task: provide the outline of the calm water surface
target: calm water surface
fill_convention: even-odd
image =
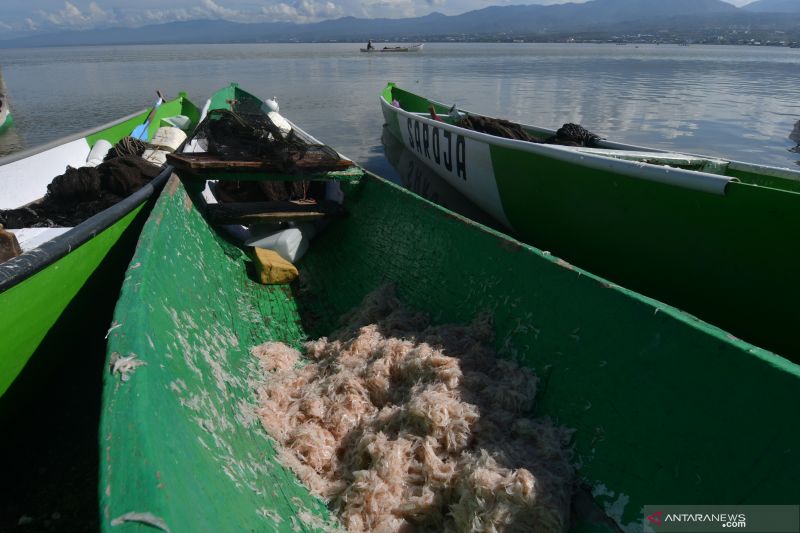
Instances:
[[[421,54],[368,55],[359,53],[357,44],[331,44],[174,45],[0,50],[0,60],[17,126],[15,132],[0,138],[0,155],[91,127],[153,104],[157,87],[170,97],[184,89],[199,106],[217,89],[233,80],[260,97],[277,96],[283,113],[308,131],[375,172],[398,182],[398,173],[387,160],[381,143],[382,121],[377,96],[388,80],[435,99],[491,115],[552,128],[574,121],[601,135],[614,140],[794,168],[800,156],[790,150],[795,144],[787,138],[800,114],[800,49],[694,46],[539,44],[427,44]]]

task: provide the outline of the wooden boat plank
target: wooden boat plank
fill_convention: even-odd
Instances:
[[[178,170],[189,170],[196,174],[211,173],[217,173],[222,170],[229,172],[264,172],[269,173],[282,172],[286,166],[283,162],[268,160],[233,160],[222,158],[216,155],[203,153],[173,154],[167,154],[167,160]],[[324,160],[320,158],[308,157],[294,162],[293,166],[299,171],[309,173],[318,173],[345,170],[353,166],[353,162],[345,159],[334,161]]]
[[[207,212],[210,221],[219,224],[240,224],[244,225],[256,223],[273,222],[306,221],[332,217],[339,217],[346,214],[346,210],[338,203],[331,201],[325,201],[317,203],[301,203],[286,201],[268,202],[224,203],[207,205]]]

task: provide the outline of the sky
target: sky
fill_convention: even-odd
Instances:
[[[239,22],[273,22],[278,21],[304,23],[346,16],[371,18],[378,17],[406,17],[421,16],[436,11],[451,15],[492,5],[565,3],[569,0],[303,0],[2,0],[2,17],[0,21],[0,37],[11,37],[22,33],[115,26],[134,26],[195,19],[221,19]],[[753,0],[724,0],[735,5],[743,5]],[[577,2],[586,0],[571,0]]]

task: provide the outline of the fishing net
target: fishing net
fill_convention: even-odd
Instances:
[[[0,223],[10,229],[16,229],[36,227],[71,227],[117,203],[148,183],[160,173],[161,168],[136,157],[122,157],[102,163],[96,167],[67,168],[65,173],[53,179],[43,200],[21,208],[0,211]]]
[[[531,142],[542,142],[526,133],[520,125],[506,120],[477,116],[464,116],[455,124],[460,127],[500,137]]]
[[[530,135],[518,124],[506,120],[487,117],[467,115],[458,120],[455,125],[464,128],[500,137],[542,144],[555,144],[567,146],[595,147],[601,139],[598,135],[592,133],[579,125],[570,123],[564,124],[555,134],[543,140]]]
[[[218,155],[227,160],[260,160],[273,162],[281,171],[288,173],[299,172],[298,165],[302,160],[307,166],[320,166],[341,161],[339,154],[328,146],[309,142],[284,124],[277,125],[268,115],[261,112],[253,113],[236,112],[223,109],[212,110],[196,130],[194,138],[207,140],[209,153]]]
[[[581,126],[576,124],[568,123],[559,128],[555,135],[545,140],[546,144],[556,144],[568,146],[577,146],[592,147],[596,146],[600,140],[599,136],[590,132]]]
[[[144,142],[129,136],[122,139],[110,149],[107,155],[105,156],[104,161],[110,161],[110,160],[122,157],[141,157],[149,146]]]

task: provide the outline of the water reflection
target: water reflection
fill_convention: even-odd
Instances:
[[[422,197],[470,219],[507,234],[511,231],[492,218],[467,198],[428,168],[416,155],[405,148],[404,144],[390,133],[388,128],[384,126],[381,140],[384,147],[386,158],[399,175],[400,185]]]

